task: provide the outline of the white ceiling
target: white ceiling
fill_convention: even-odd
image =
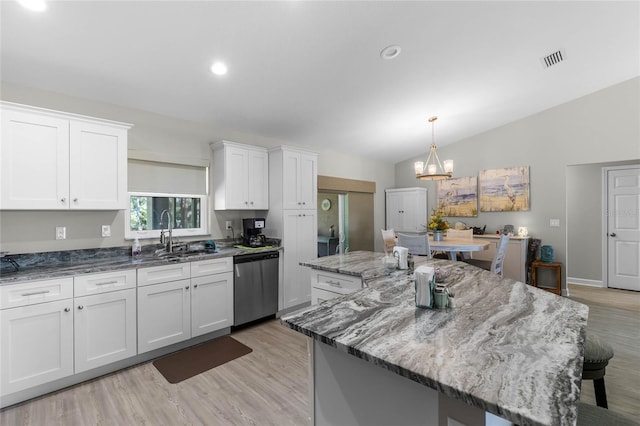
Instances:
[[[457,2],[339,1],[224,2],[214,1],[106,1],[50,2],[46,13],[34,13],[21,8],[15,1],[1,1],[1,69],[3,81],[50,90],[312,146],[348,152],[378,160],[397,162],[426,152],[432,136],[428,116],[437,115],[436,144],[445,145],[640,75],[640,3],[636,1]],[[566,61],[545,70],[539,58],[561,49],[566,52]],[[212,75],[208,69],[215,58],[226,61],[230,70],[224,78]],[[403,50],[395,60],[382,60],[379,55],[383,47],[397,43]]]

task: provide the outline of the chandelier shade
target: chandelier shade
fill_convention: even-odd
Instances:
[[[448,179],[452,177],[453,169],[453,160],[445,160],[441,163],[437,153],[434,134],[434,123],[438,118],[435,115],[427,120],[432,124],[432,141],[426,162],[418,161],[414,163],[416,178],[420,180],[437,180]]]

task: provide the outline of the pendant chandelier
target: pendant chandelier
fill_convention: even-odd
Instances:
[[[428,156],[426,162],[418,161],[414,163],[416,178],[420,180],[439,180],[451,178],[453,170],[453,160],[445,160],[441,163],[437,154],[436,149],[434,133],[434,123],[438,118],[434,116],[428,119],[432,126],[432,142],[430,146],[430,151]]]

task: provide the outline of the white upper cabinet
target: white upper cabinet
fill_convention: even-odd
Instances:
[[[386,195],[386,229],[392,229],[397,232],[409,232],[413,233],[422,232],[427,232],[426,227],[428,219],[427,204],[427,190],[424,188],[402,188],[398,189],[388,189],[385,191]]]
[[[117,210],[126,208],[127,198],[127,131],[131,125],[2,102],[2,138],[0,143],[1,161],[0,185],[2,192],[0,199],[0,209],[27,210],[62,210],[67,209],[90,210]]]
[[[317,154],[286,147],[281,147],[269,152],[272,159],[272,164],[281,164],[281,168],[278,168],[278,184],[281,184],[282,202],[282,209],[316,209],[317,201]]]
[[[212,172],[213,176],[214,210],[265,210],[269,209],[268,182],[269,177],[268,168],[268,154],[265,148],[239,144],[226,141],[222,141],[212,145],[214,156]]]

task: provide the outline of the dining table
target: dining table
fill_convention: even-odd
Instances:
[[[467,253],[477,251],[482,251],[488,249],[491,243],[485,239],[467,238],[451,238],[445,237],[440,241],[434,241],[433,236],[429,236],[429,243],[431,251],[438,251],[447,252],[450,260],[458,260],[458,253]]]

